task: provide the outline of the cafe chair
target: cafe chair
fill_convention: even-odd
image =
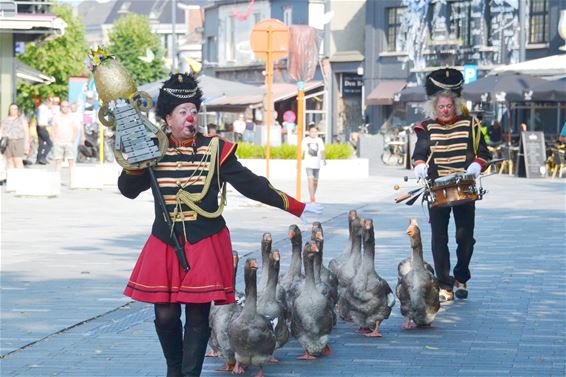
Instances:
[[[507,146],[501,146],[499,151],[501,156],[500,158],[504,159],[500,166],[498,174],[501,175],[504,170],[507,169],[509,175],[513,175],[513,162],[510,150]]]
[[[553,180],[555,178],[557,173],[559,173],[559,178],[562,178],[563,170],[565,166],[564,163],[564,151],[558,150],[560,149],[554,149],[553,147],[552,151],[552,155],[554,167],[552,172],[552,176]]]

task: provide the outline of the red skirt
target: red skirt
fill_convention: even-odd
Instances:
[[[151,303],[205,303],[214,301],[216,305],[221,305],[235,302],[233,282],[234,278],[234,271],[232,257],[232,248],[229,230],[225,227],[219,232],[194,244],[185,243],[185,254],[190,267],[189,272],[185,272],[178,260],[174,248],[152,235],[148,239],[138,259],[126,288],[124,294],[134,300]]]

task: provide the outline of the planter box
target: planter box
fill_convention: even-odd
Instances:
[[[355,159],[339,160],[328,160],[326,166],[321,166],[320,173],[320,179],[352,179],[367,178],[369,175],[369,163],[368,159],[360,158]],[[295,179],[296,175],[296,160],[270,160],[270,178],[277,179]],[[239,159],[239,161],[257,175],[266,176],[266,160],[262,159]],[[303,164],[301,164],[301,177],[306,180],[306,172]]]
[[[60,175],[54,171],[43,169],[7,169],[7,191],[14,191],[16,196],[31,196],[54,197],[58,196],[60,193]]]

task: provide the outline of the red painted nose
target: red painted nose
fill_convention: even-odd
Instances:
[[[186,117],[186,121],[192,123],[195,121],[195,117],[191,114],[190,114]]]

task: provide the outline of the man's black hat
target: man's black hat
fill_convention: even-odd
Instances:
[[[199,111],[202,100],[202,92],[199,87],[197,79],[191,74],[183,73],[177,73],[171,75],[169,79],[162,86],[157,100],[156,111],[157,115],[163,119],[172,112],[175,107],[184,103],[193,103]]]
[[[443,68],[431,72],[426,79],[425,88],[427,96],[432,96],[441,91],[450,91],[454,93],[459,97],[461,93],[464,82],[463,76],[461,72],[452,68]]]

